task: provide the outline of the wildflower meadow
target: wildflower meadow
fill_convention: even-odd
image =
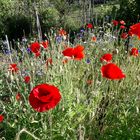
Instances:
[[[127,27],[127,21],[121,19],[119,20],[114,18],[109,22],[104,21],[102,26],[96,25],[92,22],[89,22],[83,25],[75,35],[72,41],[68,30],[61,26],[55,29],[52,29],[41,35],[41,28],[39,19],[37,20],[39,27],[37,33],[29,37],[23,36],[22,40],[16,42],[16,48],[11,47],[10,41],[6,35],[6,48],[3,44],[0,56],[0,140],[140,140],[140,22],[134,23]]]

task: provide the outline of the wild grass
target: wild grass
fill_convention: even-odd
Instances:
[[[22,62],[17,61],[4,63],[1,67],[0,76],[0,114],[4,114],[4,121],[0,125],[0,134],[1,140],[14,140],[12,139],[31,140],[37,139],[44,140],[136,140],[140,139],[140,111],[139,113],[140,105],[140,57],[134,57],[129,55],[129,52],[125,51],[124,41],[122,41],[120,46],[114,46],[114,41],[109,42],[103,41],[91,42],[89,38],[86,44],[80,42],[85,48],[85,58],[80,61],[69,60],[67,64],[62,63],[63,58],[62,51],[64,47],[63,43],[57,45],[51,38],[51,47],[49,47],[47,51],[42,50],[40,58],[36,58],[31,54],[29,55],[26,51]],[[33,87],[42,83],[47,83],[55,86],[59,88],[62,98],[61,102],[55,108],[44,113],[38,113],[32,109],[28,100],[29,94]],[[103,64],[100,61],[100,57],[104,54],[113,52],[118,48],[118,54],[114,53],[112,62],[118,65],[126,75],[125,79],[117,81],[109,80],[102,77],[100,69]],[[17,63],[19,70],[17,74],[12,75],[8,70],[10,63]],[[24,75],[28,75],[32,78],[30,84],[25,84],[23,79]],[[46,66],[46,60],[44,60],[44,54],[48,58],[52,58],[53,62],[52,65]],[[18,92],[22,95],[21,101],[17,101],[15,97]],[[12,54],[12,58],[18,58],[16,53]],[[134,43],[135,47],[138,47],[138,39]],[[91,63],[86,63],[88,58]]]

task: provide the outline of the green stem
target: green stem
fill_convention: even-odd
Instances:
[[[112,84],[111,83],[109,84],[108,82],[108,86],[105,96],[104,94],[99,104],[99,106],[96,112],[96,117],[97,115],[96,120],[98,124],[97,123],[99,130],[99,135],[101,135],[103,131],[104,125],[104,120],[106,116],[106,112],[108,107],[110,103],[111,98],[110,97],[110,92]]]
[[[36,140],[41,140],[35,136],[24,128],[16,135],[16,136],[15,140],[20,140],[20,137],[22,133],[26,133],[32,137]]]

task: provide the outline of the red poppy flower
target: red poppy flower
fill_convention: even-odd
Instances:
[[[34,87],[29,96],[29,102],[30,104],[33,108],[35,110],[38,112],[44,112],[55,107],[59,102],[61,98],[60,92],[59,92],[58,88],[52,85],[46,84],[39,84],[41,85],[36,85],[38,86]]]
[[[126,39],[128,36],[128,34],[126,33],[122,33],[121,36],[122,39]]]
[[[125,25],[126,24],[125,21],[121,20],[120,23],[121,25]]]
[[[138,56],[139,51],[138,50],[137,48],[132,48],[130,54],[130,55],[137,56]]]
[[[84,58],[84,55],[85,57],[83,50],[84,52],[84,47],[80,45],[79,45],[75,47],[74,50],[74,55],[75,53],[74,58],[76,60],[80,60]]]
[[[27,85],[30,81],[30,76],[25,76],[24,79],[24,81]]]
[[[40,56],[41,55],[40,52],[36,52],[38,53],[35,53],[35,56],[36,58]]]
[[[128,33],[129,36],[133,36],[133,34],[130,30]]]
[[[53,61],[52,62],[52,58],[48,58],[46,61],[46,65],[49,66],[47,65],[52,65]]]
[[[129,33],[130,31],[130,33],[138,36],[140,40],[140,23],[136,23],[138,24],[135,24],[131,26],[130,27]]]
[[[89,85],[91,85],[93,82],[93,80],[88,80],[85,82]]]
[[[37,53],[40,51],[40,44],[37,42],[35,42],[31,44],[30,47],[31,52],[36,54]]]
[[[121,29],[125,29],[126,27],[123,25],[120,26]]]
[[[104,54],[100,59],[101,62],[106,61],[106,62],[110,62],[112,59],[112,54],[111,54],[107,53],[109,54]]]
[[[120,23],[118,21],[114,20],[112,22],[114,26],[116,26]]]
[[[18,102],[21,98],[21,95],[22,94],[18,93],[16,95],[16,99]]]
[[[17,72],[19,70],[17,66],[17,64],[13,63],[15,64],[10,64],[9,70],[12,72]]]
[[[46,50],[47,47],[48,49],[49,41],[43,41],[41,44]]]
[[[67,34],[65,30],[64,29],[60,29],[59,32],[60,35],[63,36]]]
[[[119,80],[126,77],[125,74],[124,75],[120,68],[116,65],[112,63],[110,63],[101,67],[101,72],[103,77],[113,80]]]
[[[66,49],[62,52],[64,56],[67,56],[75,59],[76,60],[80,60],[84,58],[84,52],[83,54],[84,47],[80,45],[78,45],[74,48],[68,48]]]
[[[88,25],[87,23],[87,28],[92,29],[93,27],[93,26],[90,22]]]
[[[76,51],[83,51],[84,49],[85,48],[81,45],[77,45],[74,49]]]
[[[72,57],[73,56],[74,48],[69,48],[71,47],[67,48],[62,52],[64,56]]]
[[[68,63],[68,59],[67,58],[63,60],[62,61],[63,65],[64,64]]]
[[[4,116],[2,115],[0,115],[0,123],[4,120]]]
[[[94,37],[92,37],[92,41],[95,42],[97,41],[97,39],[94,35]]]

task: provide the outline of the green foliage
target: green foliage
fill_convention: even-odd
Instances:
[[[2,65],[2,69],[0,75],[0,99],[1,110],[0,114],[4,114],[4,120],[1,124],[0,128],[2,132],[0,136],[9,140],[13,140],[17,134],[21,132],[25,128],[28,132],[21,133],[21,140],[23,139],[32,140],[34,135],[42,140],[75,140],[79,139],[112,140],[125,140],[129,139],[136,140],[140,138],[140,112],[139,114],[140,106],[139,102],[140,80],[139,74],[140,64],[139,57],[130,56],[124,52],[125,49],[123,39],[120,46],[116,46],[119,53],[113,55],[113,63],[116,63],[123,71],[126,75],[125,79],[117,81],[110,80],[103,78],[100,72],[101,65],[100,58],[104,53],[111,53],[114,49],[114,41],[103,40],[95,43],[91,42],[91,36],[89,36],[86,44],[79,43],[84,45],[85,58],[80,61],[69,60],[67,64],[61,64],[64,58],[62,54],[64,41],[59,45],[54,42],[54,36],[51,36],[50,40],[53,45],[53,48],[48,47],[47,51],[42,49],[41,54],[43,56],[52,57],[53,61],[53,65],[46,68],[46,61],[42,58],[44,57],[34,58],[34,56],[29,56],[25,51],[25,56],[22,63],[16,62],[20,72],[12,75],[8,70],[9,64],[6,63]],[[33,110],[28,101],[29,95],[33,87],[41,83],[46,83],[54,85],[59,88],[62,98],[61,103],[53,109],[43,113],[39,113]],[[23,83],[23,74],[26,70],[31,77],[31,83],[27,84]],[[16,101],[15,94],[20,93],[22,97],[21,100]],[[138,46],[139,41],[134,38],[133,45]],[[104,114],[100,117],[99,114],[99,110],[105,110]],[[109,101],[108,106],[103,106],[106,100]],[[41,75],[37,75],[36,71],[41,71]],[[87,84],[87,80],[92,80],[91,84]],[[14,52],[11,57],[18,57]],[[86,59],[90,59],[90,63],[86,63]],[[103,98],[107,99],[101,102]],[[3,97],[7,96],[7,100]],[[102,129],[99,128],[102,124]]]
[[[66,0],[52,0],[50,1],[59,12],[61,16],[68,13],[70,9],[70,6]]]
[[[139,16],[140,14],[140,9],[139,11],[140,4],[139,0],[120,0],[120,8],[117,14],[117,18],[121,20],[121,19],[127,21],[125,22],[129,25],[137,22],[140,20]]]
[[[72,29],[72,30],[76,30],[81,23],[80,24],[82,17],[82,14],[80,19],[79,17],[79,10],[83,8],[82,5],[77,5],[76,2],[78,1],[60,0],[51,0],[47,1],[43,0],[23,0],[25,1],[19,0],[10,1],[8,0],[0,0],[0,37],[2,37],[2,35],[8,34],[8,36],[15,38],[20,37],[23,32],[23,28],[24,26],[27,34],[28,36],[28,32],[26,29],[30,26],[30,30],[29,30],[31,34],[35,31],[36,31],[36,26],[35,22],[36,22],[35,10],[34,6],[36,5],[37,8],[39,12],[40,20],[43,32],[45,32],[51,28],[49,27],[56,26],[60,26]],[[140,18],[140,1],[138,0],[120,0],[118,5],[118,1],[109,2],[109,3],[102,5],[98,5],[93,8],[94,13],[98,13],[98,17],[103,18],[106,14],[110,15],[110,12],[112,18],[116,18],[120,20],[122,19],[126,21],[128,25],[129,25],[135,22],[138,22]],[[19,30],[17,35],[16,25],[17,25],[18,24],[22,26]],[[19,23],[24,21],[24,19],[27,26],[27,28],[24,25],[24,23]],[[76,12],[74,11],[78,11],[76,15]],[[112,9],[112,13],[111,14],[111,9]],[[14,19],[12,22],[12,18]],[[10,28],[13,26],[14,28]],[[15,28],[15,32],[14,31]]]
[[[10,15],[11,11],[10,11],[12,6],[10,1],[6,0],[0,0],[0,36],[2,36],[5,32],[6,29],[5,24],[5,19],[8,18],[6,17]]]
[[[59,20],[60,16],[59,18],[59,12],[57,11],[58,10],[53,7],[49,7],[51,8],[46,8],[45,10],[40,13],[40,16],[41,26],[44,31],[44,32],[52,27],[57,26],[61,25],[59,24]]]
[[[73,31],[78,30],[81,25],[82,25],[80,21],[77,20],[77,18],[73,18],[70,16],[68,16],[65,21],[64,27],[68,30]]]
[[[75,7],[73,3],[71,4],[70,4],[65,0],[50,1],[50,2],[43,0],[44,1],[38,0],[34,0],[36,1],[30,0],[31,1],[25,0],[24,1],[18,0],[12,1],[4,0],[6,1],[0,0],[0,37],[2,37],[2,35],[8,34],[8,35],[10,39],[14,38],[16,39],[22,36],[23,34],[23,29],[25,32],[26,36],[28,36],[30,32],[32,34],[35,30],[36,32],[36,22],[35,7],[33,6],[36,6],[38,11],[41,25],[43,32],[45,32],[49,30],[52,26],[56,26],[60,27],[60,26],[68,28],[70,27],[73,30],[78,27],[76,27],[79,23],[78,24],[75,18],[74,22],[70,15],[71,10],[73,11]]]

